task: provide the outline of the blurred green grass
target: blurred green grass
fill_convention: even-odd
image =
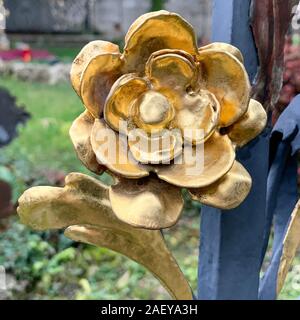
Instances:
[[[54,171],[70,172],[74,171],[87,172],[76,157],[68,132],[73,120],[83,111],[83,107],[79,99],[71,88],[69,84],[61,84],[53,86],[40,83],[32,83],[22,82],[10,77],[0,78],[0,86],[9,90],[17,99],[17,104],[21,106],[25,106],[31,117],[25,126],[19,126],[19,137],[12,142],[8,147],[1,149],[0,158],[1,162],[8,165],[15,175],[17,182],[16,186],[19,192],[23,191],[24,187],[24,181],[40,180],[41,172]]]
[[[7,292],[6,299],[169,299],[168,295],[156,279],[142,267],[120,255],[108,250],[73,242],[64,237],[62,233],[57,231],[45,232],[36,232],[20,224],[17,217],[10,218],[8,231],[0,233],[0,264],[5,267],[13,284]],[[66,174],[72,171],[88,173],[76,157],[68,133],[71,122],[83,111],[83,106],[69,84],[50,85],[38,83],[25,83],[10,77],[0,78],[0,86],[8,89],[17,99],[18,105],[24,105],[31,114],[31,118],[26,125],[19,128],[19,136],[11,145],[0,150],[0,165],[6,166],[11,172],[14,178],[15,200],[28,187],[34,185],[50,184],[44,173],[53,170]],[[199,229],[199,206],[186,199],[185,209],[182,218],[178,224],[165,232],[166,241],[195,292],[197,284],[197,270]],[[297,256],[279,299],[297,299],[300,294],[300,258]]]
[[[58,47],[48,46],[47,49],[48,51],[59,58],[60,60],[65,61],[72,61],[77,54],[78,54],[81,49],[81,47],[76,48],[72,47],[73,48],[65,47]]]

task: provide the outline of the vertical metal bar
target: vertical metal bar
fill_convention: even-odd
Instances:
[[[201,214],[200,247],[198,278],[198,299],[258,299],[259,276],[265,219],[266,195],[266,187],[268,168],[269,129],[265,132],[245,147],[238,151],[237,158],[247,169],[252,176],[253,184],[251,192],[243,204],[234,210],[221,210],[203,206]],[[245,66],[252,81],[257,71],[258,64],[256,51],[250,25],[249,17],[251,0],[214,0],[213,15],[212,41],[217,41],[230,43],[238,47],[243,53],[245,60]]]
[[[244,56],[245,65],[249,75],[252,82],[257,72],[258,60],[255,44],[250,26],[250,10],[251,0],[214,0],[213,5],[212,28],[212,42],[223,42],[230,43],[240,49]]]

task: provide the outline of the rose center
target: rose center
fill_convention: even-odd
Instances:
[[[157,124],[163,122],[168,116],[171,107],[167,98],[161,94],[157,92],[152,91],[148,91],[148,92],[144,94],[141,100],[139,107],[139,111],[141,120],[146,124]]]

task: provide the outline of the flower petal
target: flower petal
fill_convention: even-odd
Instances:
[[[70,73],[71,81],[73,88],[80,97],[80,83],[82,73],[85,68],[90,61],[92,59],[98,55],[106,53],[119,53],[119,47],[116,45],[110,42],[99,40],[95,40],[97,41],[92,41],[85,45],[79,53],[74,60],[72,64]]]
[[[143,129],[146,132],[150,134],[158,133],[169,127],[171,121],[174,119],[175,113],[174,107],[168,97],[161,93],[157,91],[153,90],[148,90],[139,97],[133,105],[132,109],[132,113],[133,121],[137,128]]]
[[[95,119],[94,125],[92,129],[91,138],[91,142],[93,150],[99,163],[106,166],[108,169],[117,174],[129,178],[139,178],[144,177],[149,175],[147,167],[140,165],[131,155],[129,151],[128,153],[127,137],[118,134],[113,130],[106,125],[103,119]]]
[[[91,59],[82,73],[81,80],[81,85],[80,92],[84,105],[95,118],[99,118],[102,113],[104,106],[105,101],[110,90],[112,86],[116,79],[120,77],[121,73],[120,69],[122,65],[121,56],[119,53],[103,53]]]
[[[229,172],[219,180],[209,186],[202,188],[193,189],[189,189],[192,199],[200,202],[206,205],[222,209],[231,209],[235,208],[241,204],[245,199],[249,193],[251,188],[252,182],[251,177],[247,171],[239,162],[235,161],[234,164]]]
[[[104,116],[105,120],[110,126],[112,128],[118,131],[122,131],[120,127],[120,120],[130,121],[130,116],[132,112],[132,108],[135,101],[141,94],[145,92],[149,89],[149,85],[146,80],[137,76],[136,74],[127,74],[122,76],[115,82],[110,91],[105,103],[104,112]]]
[[[197,80],[197,67],[194,61],[192,56],[188,57],[181,55],[177,54],[175,49],[173,54],[173,52],[171,52],[158,55],[155,53],[151,56],[147,62],[146,67],[146,76],[150,79],[154,86],[154,88],[160,89],[161,88],[172,88],[172,90],[182,91],[186,92],[186,88],[194,84]],[[158,52],[162,52],[166,50],[161,50]]]
[[[171,160],[182,153],[182,138],[181,133],[176,130],[164,130],[159,134],[155,135],[149,135],[142,130],[131,130],[128,135],[129,139],[128,143],[133,156],[138,162],[146,164],[165,164],[170,163]]]
[[[125,69],[129,72],[143,72],[147,60],[153,52],[163,49],[181,49],[195,56],[197,55],[197,43],[195,34],[192,26],[185,20],[177,14],[163,10],[155,12],[149,13],[140,16],[129,29],[125,39],[124,57],[125,59]]]
[[[137,180],[133,180],[123,179],[117,184],[110,187],[109,192],[109,196],[113,211],[120,220],[133,226],[149,229],[159,229],[168,228],[176,224],[180,216],[184,204],[180,188],[173,186],[161,181],[155,177],[149,177]]]
[[[213,94],[206,90],[201,90],[196,93],[188,93],[184,94],[181,98],[181,102],[182,106],[176,113],[174,118],[173,125],[181,130],[185,140],[195,144],[202,143],[208,139],[213,133],[217,127],[219,123],[220,111],[220,105],[218,101]]]
[[[90,138],[92,129],[94,122],[94,117],[87,111],[85,111],[74,121],[71,127],[69,132],[70,136],[78,157],[87,168],[93,172],[100,174],[104,169],[97,161],[91,145]]]
[[[231,140],[239,147],[243,146],[260,134],[265,127],[267,122],[267,114],[262,105],[257,101],[251,98],[247,112],[236,122],[228,128],[228,134]]]
[[[172,296],[177,299],[194,299],[188,283],[171,253],[168,249],[161,232],[157,230],[147,230],[133,227],[117,219],[111,208],[109,197],[109,188],[99,181],[85,175],[73,172],[66,177],[66,184],[65,188],[45,187],[35,187],[28,190],[20,197],[18,212],[22,222],[29,226],[38,230],[56,229],[68,227],[65,232],[66,236],[76,241],[80,241],[111,249],[128,257],[145,267],[157,277]]]
[[[151,64],[152,60],[154,60],[158,58],[159,56],[171,54],[180,56],[188,60],[189,60],[190,63],[195,64],[195,56],[183,50],[179,49],[173,49],[167,48],[169,49],[163,49],[153,52],[150,56],[147,62],[146,67],[148,69]]]
[[[172,106],[176,111],[171,126],[178,128],[185,132],[185,138],[192,143],[200,143],[208,139],[214,131],[219,122],[220,106],[218,101],[213,94],[206,90],[202,90],[196,87],[198,79],[198,67],[195,63],[192,56],[178,50],[161,50],[152,54],[147,63],[146,68],[146,75],[151,81],[156,90],[166,96]],[[197,130],[203,130],[203,135],[197,137]]]
[[[194,146],[192,150],[185,145],[182,159],[182,163],[178,163],[176,157],[174,164],[165,166],[162,165],[155,168],[158,176],[163,180],[177,186],[191,188],[196,188],[208,186],[215,182],[227,173],[231,168],[235,159],[235,152],[232,144],[227,135],[221,135],[217,132],[214,133],[204,144],[204,150],[201,150],[200,145]]]
[[[220,126],[226,127],[232,124],[240,118],[246,111],[248,107],[250,96],[250,85],[247,73],[242,63],[230,53],[224,51],[212,49],[207,49],[209,50],[200,51],[199,58],[201,66],[202,76],[202,81],[207,90],[211,91],[219,101],[221,106],[220,122]]]
[[[242,54],[240,50],[236,47],[230,44],[226,43],[219,42],[215,42],[199,48],[200,55],[202,53],[200,52],[210,49],[221,51],[224,51],[229,53],[236,57],[243,65],[244,63],[244,59]]]

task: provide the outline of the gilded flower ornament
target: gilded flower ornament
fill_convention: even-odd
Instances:
[[[92,41],[84,47],[74,60],[71,71],[71,81],[74,89],[82,100],[85,110],[74,122],[70,130],[70,135],[78,157],[88,169],[97,174],[107,171],[114,177],[114,184],[108,187],[94,179],[81,174],[67,175],[65,188],[36,187],[26,191],[20,199],[19,213],[23,222],[37,229],[59,228],[68,227],[65,232],[67,236],[79,241],[105,246],[122,253],[141,263],[157,276],[175,298],[192,298],[192,293],[174,259],[169,253],[159,230],[173,226],[178,220],[183,209],[182,188],[186,188],[193,199],[204,204],[224,209],[236,208],[247,196],[251,188],[251,178],[248,172],[235,158],[235,149],[245,145],[262,131],[266,124],[267,115],[260,103],[250,98],[251,88],[241,52],[230,44],[216,43],[198,48],[195,34],[191,25],[177,14],[162,10],[141,15],[131,26],[126,34],[124,52],[120,53],[118,45],[105,41]],[[145,259],[152,247],[155,253]],[[174,276],[170,280],[167,270]],[[161,263],[166,269],[160,268]]]
[[[266,122],[266,114],[263,108],[257,101],[250,99],[250,83],[243,64],[243,57],[238,49],[228,44],[216,43],[197,49],[196,38],[192,26],[177,14],[164,11],[144,14],[134,22],[126,35],[124,53],[120,53],[118,46],[104,41],[94,41],[85,46],[74,60],[71,76],[73,86],[85,105],[86,111],[76,119],[70,131],[71,138],[79,157],[88,168],[93,171],[104,167],[114,174],[122,178],[120,184],[125,183],[123,178],[140,179],[147,184],[147,177],[154,173],[158,179],[170,184],[170,192],[178,187],[188,189],[193,199],[224,209],[228,209],[238,206],[248,194],[251,186],[251,178],[242,165],[235,161],[235,148],[242,146],[261,132]],[[115,212],[119,219],[136,226],[157,229],[169,227],[177,221],[177,216],[160,219],[156,216],[157,211],[153,209],[153,219],[145,212],[146,217],[141,213],[129,214],[126,205],[115,206]],[[185,149],[189,148],[192,154],[199,144],[203,147],[202,168],[198,173],[190,170],[195,164],[184,157]],[[118,193],[112,188],[111,197],[117,202],[129,198],[131,203],[136,198],[124,188],[118,186]],[[111,137],[111,141],[120,141],[114,159],[110,158],[107,148],[102,147],[108,141],[104,137]],[[195,162],[201,160],[194,157]]]

